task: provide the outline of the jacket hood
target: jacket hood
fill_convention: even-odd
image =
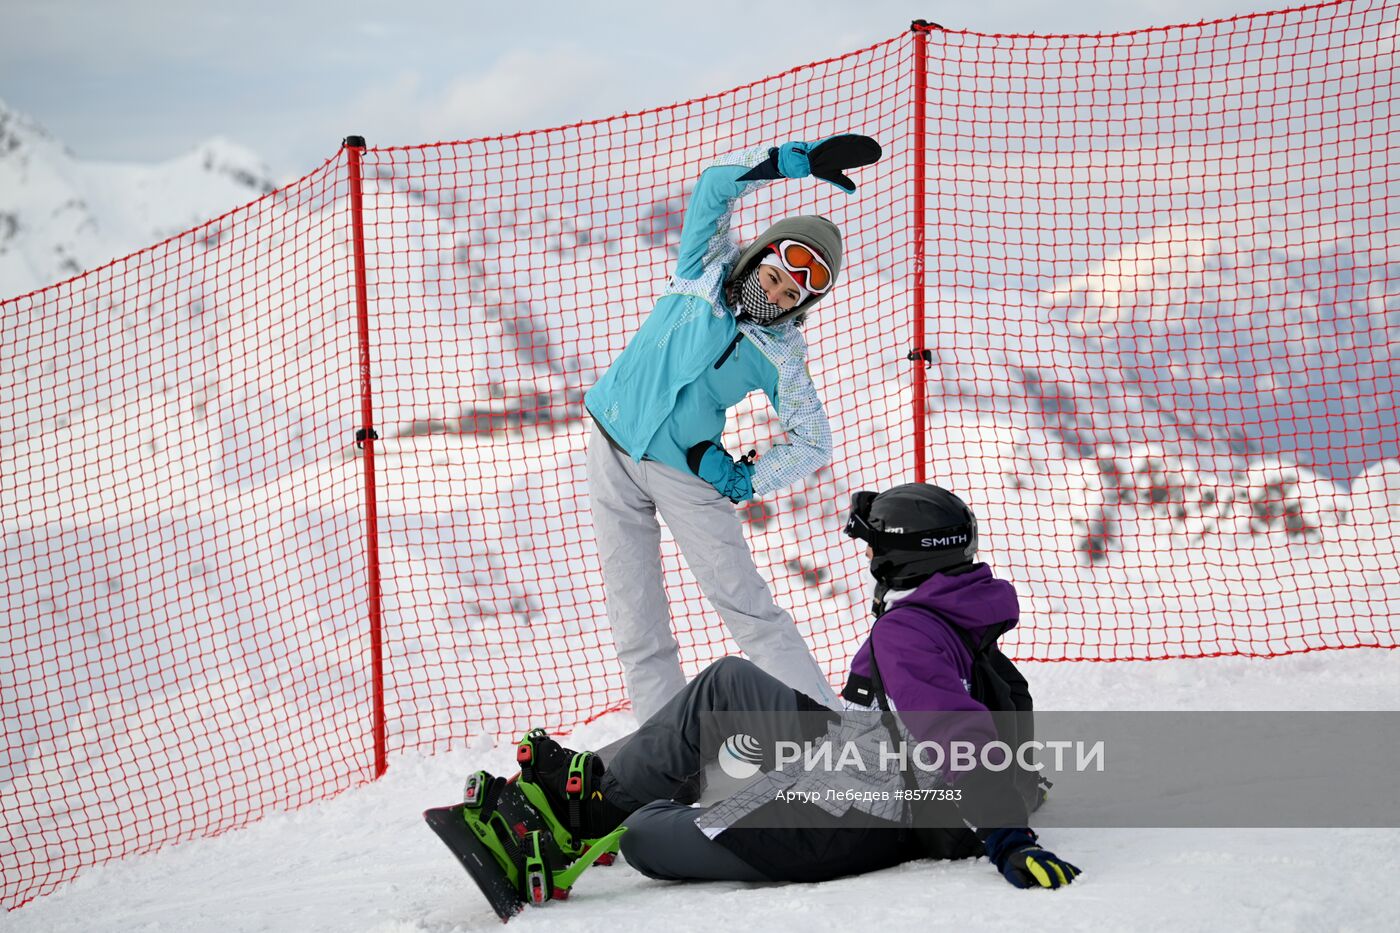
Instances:
[[[936,573],[920,584],[910,593],[896,600],[886,611],[893,611],[915,607],[970,633],[977,634],[989,627],[1009,622],[1007,629],[1014,627],[1019,618],[1019,602],[1014,586],[1009,582],[995,577],[987,564],[978,563],[971,571],[956,575]]]
[[[767,326],[773,326],[790,321],[801,323],[816,304],[832,293],[839,278],[842,253],[840,232],[835,224],[823,217],[814,215],[801,215],[784,219],[773,225],[741,252],[726,281],[727,287],[736,284],[758,261],[767,247],[785,239],[797,240],[817,250],[830,266],[832,274],[832,288],[822,295],[812,295]]]

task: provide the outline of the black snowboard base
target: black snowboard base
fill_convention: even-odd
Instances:
[[[424,819],[458,859],[502,921],[507,921],[527,906],[513,883],[501,868],[492,852],[473,834],[464,817],[465,803],[452,806],[429,809],[424,812]]]

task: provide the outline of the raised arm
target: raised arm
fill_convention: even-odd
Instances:
[[[708,265],[731,258],[739,251],[730,234],[730,224],[735,206],[743,196],[780,178],[776,147],[760,146],[723,156],[711,163],[702,173],[692,193],[686,210],[675,274],[682,279],[699,279]]]
[[[675,275],[683,279],[698,279],[708,265],[734,256],[739,249],[729,233],[733,209],[740,198],[780,178],[818,177],[851,194],[856,186],[842,170],[874,163],[882,156],[880,146],[870,137],[843,133],[814,143],[792,141],[776,146],[758,146],[719,157],[703,171],[687,205]]]

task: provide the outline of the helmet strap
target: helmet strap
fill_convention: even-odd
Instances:
[[[877,619],[884,614],[885,608],[885,598],[891,588],[888,583],[882,580],[877,580],[876,586],[873,593],[873,599],[871,608],[873,614]]]

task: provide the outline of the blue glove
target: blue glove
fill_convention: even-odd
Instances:
[[[709,440],[692,446],[687,453],[687,462],[693,472],[736,504],[753,498],[752,478],[753,472],[752,460],[754,452],[738,460],[731,460],[724,450]]]
[[[872,164],[880,159],[882,152],[880,145],[871,137],[855,134],[843,134],[830,137],[814,143],[790,142],[778,147],[777,162],[780,174],[789,178],[801,178],[810,175],[828,182],[851,194],[857,189],[854,182],[842,170]]]
[[[1053,889],[1069,884],[1081,873],[1080,869],[1037,845],[1035,834],[1026,828],[1003,828],[991,832],[984,841],[988,856],[1011,885],[1020,888],[1042,887]]]

